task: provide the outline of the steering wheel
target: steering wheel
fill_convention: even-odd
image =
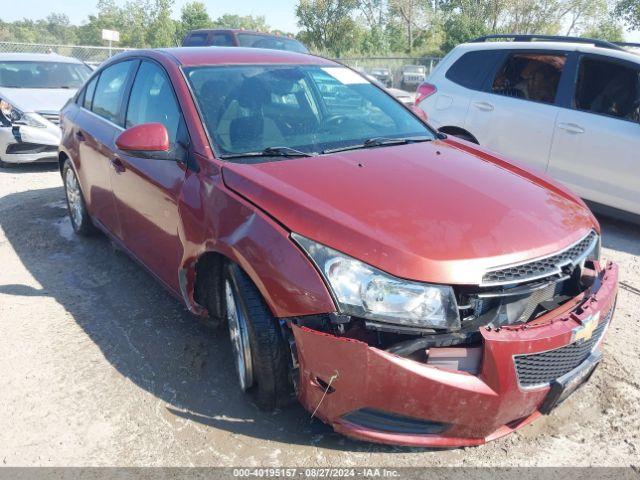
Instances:
[[[322,128],[325,129],[333,128],[337,128],[341,127],[348,118],[346,115],[336,114],[331,116],[324,120]]]

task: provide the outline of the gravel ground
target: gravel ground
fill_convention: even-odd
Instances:
[[[638,312],[640,308],[640,227],[603,219],[605,257],[620,263],[622,285],[617,312],[605,345],[605,360],[590,382],[554,412],[513,435],[481,447],[438,451],[381,446],[347,440],[314,420],[299,405],[273,414],[264,414],[251,405],[237,389],[226,336],[215,337],[205,330],[139,266],[100,236],[87,240],[74,237],[66,215],[61,181],[55,167],[33,165],[0,170],[0,460],[2,465],[74,466],[105,465],[150,466],[427,466],[640,465],[640,337],[638,333]]]

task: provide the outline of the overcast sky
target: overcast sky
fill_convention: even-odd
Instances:
[[[286,31],[295,32],[299,30],[296,23],[295,10],[296,0],[238,0],[234,2],[223,2],[219,0],[201,0],[206,4],[210,15],[214,18],[226,13],[233,13],[241,15],[265,15],[268,24],[272,27]],[[66,14],[74,24],[79,24],[86,19],[88,15],[95,12],[96,0],[59,0],[55,2],[48,0],[2,0],[3,5],[0,9],[0,19],[7,21],[14,21],[25,17],[33,19],[43,18],[53,11]],[[175,0],[174,17],[178,19],[182,6],[190,0]],[[640,42],[640,32],[626,32],[627,41]],[[120,5],[124,4],[126,0],[116,0]],[[52,3],[56,4],[52,8]]]

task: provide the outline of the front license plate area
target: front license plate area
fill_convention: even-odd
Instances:
[[[582,385],[587,382],[602,359],[602,354],[599,352],[593,352],[580,366],[568,373],[552,382],[550,390],[540,410],[542,414],[547,414],[577,390]]]

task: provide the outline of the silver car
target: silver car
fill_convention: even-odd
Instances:
[[[59,126],[59,111],[68,100],[91,74],[91,69],[78,59],[51,54],[5,53],[0,55],[0,168],[16,163],[26,163],[56,160],[61,133]]]

